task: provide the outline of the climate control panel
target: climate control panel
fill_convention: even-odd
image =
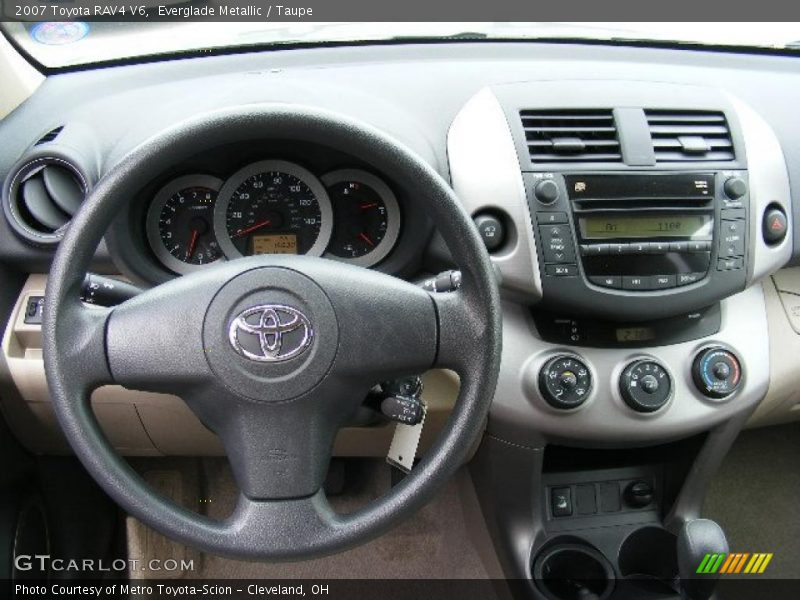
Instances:
[[[694,387],[703,397],[715,400],[722,400],[734,394],[743,383],[743,370],[741,361],[733,351],[721,346],[709,346],[700,351],[696,356],[685,358],[689,365],[672,364],[669,368],[662,362],[651,356],[636,358],[620,365],[619,370],[606,370],[612,380],[607,383],[616,387],[627,408],[638,413],[655,413],[662,410],[669,404],[676,392],[676,385],[671,372],[690,368]],[[588,360],[576,354],[560,353],[547,358],[538,371],[538,391],[541,398],[551,407],[565,411],[580,408],[589,398],[595,385]],[[598,384],[600,390],[607,389],[601,380]]]
[[[570,355],[559,355],[549,359],[542,368],[539,375],[539,389],[546,402],[556,408],[566,410],[576,408],[583,404],[587,399],[592,386],[591,374],[587,365],[580,358]]]
[[[624,370],[620,378],[620,393],[623,399],[629,407],[638,412],[647,413],[655,412],[665,406],[672,394],[672,383],[670,375],[664,367],[656,361],[651,359],[643,359],[632,362]]]
[[[699,391],[709,398],[714,399],[723,399],[733,394],[740,386],[742,382],[742,368],[739,359],[733,352],[722,347],[709,347],[700,352],[694,360],[692,371],[694,381]]]

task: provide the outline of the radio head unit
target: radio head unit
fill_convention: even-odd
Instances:
[[[617,318],[649,318],[674,314],[703,307],[744,288],[746,279],[748,194],[746,170],[721,172],[647,173],[526,173],[526,184],[535,230],[543,287],[543,305]]]

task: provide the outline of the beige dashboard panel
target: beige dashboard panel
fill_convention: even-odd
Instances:
[[[117,386],[105,386],[92,393],[92,405],[99,424],[114,447],[122,454],[130,456],[215,456],[225,454],[218,437],[203,425],[179,397],[130,390]],[[2,341],[2,350],[12,379],[22,399],[0,398],[5,416],[23,444],[36,454],[67,454],[70,449],[60,429],[52,407],[44,370],[40,326],[24,323],[24,309],[30,296],[44,296],[46,277],[42,275],[33,275],[25,283]],[[429,408],[420,446],[422,452],[431,445],[449,416],[459,390],[458,377],[450,371],[436,370],[425,374],[423,396]],[[393,423],[375,426],[342,429],[335,442],[334,454],[338,456],[386,456],[394,430]]]
[[[767,395],[755,412],[748,423],[750,427],[770,425],[800,419],[800,268],[790,268],[779,271],[770,279],[766,279],[763,284],[769,331],[763,335],[769,335],[770,359],[770,385]]]

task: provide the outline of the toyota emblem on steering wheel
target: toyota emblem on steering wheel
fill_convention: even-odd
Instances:
[[[239,354],[251,360],[261,362],[279,362],[291,359],[301,354],[311,345],[314,335],[310,320],[298,309],[286,305],[268,304],[248,308],[235,317],[229,327],[229,339],[232,346]]]

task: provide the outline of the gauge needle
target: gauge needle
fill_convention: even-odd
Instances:
[[[191,237],[187,251],[186,259],[189,260],[194,253],[196,246],[197,240],[200,232],[196,229],[192,229]]]
[[[364,210],[376,207],[378,206],[378,203],[369,203],[365,204],[361,204],[360,207],[360,208]]]
[[[374,243],[366,233],[362,232],[360,234],[359,232],[359,237],[369,245],[374,247]]]
[[[231,237],[240,237],[261,228],[270,224],[272,222],[269,220],[265,220],[265,221],[258,223],[247,228],[239,231]]]

